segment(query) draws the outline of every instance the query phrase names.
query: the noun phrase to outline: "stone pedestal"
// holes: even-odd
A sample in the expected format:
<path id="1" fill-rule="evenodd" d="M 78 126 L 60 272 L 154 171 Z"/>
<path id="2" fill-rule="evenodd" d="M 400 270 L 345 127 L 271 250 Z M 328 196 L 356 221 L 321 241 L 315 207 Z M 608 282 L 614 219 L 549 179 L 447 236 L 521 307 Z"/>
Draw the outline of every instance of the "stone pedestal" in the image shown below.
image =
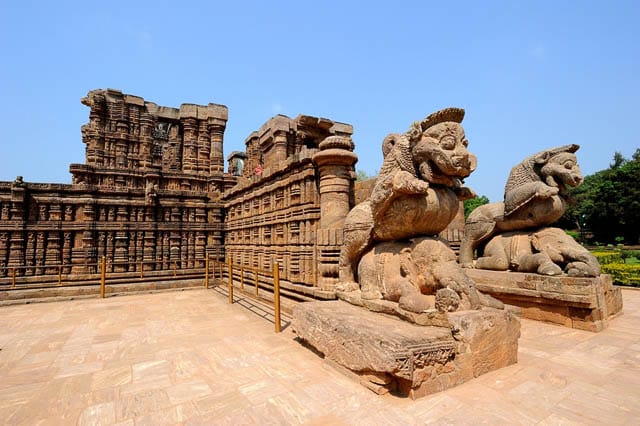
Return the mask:
<path id="1" fill-rule="evenodd" d="M 355 374 L 363 385 L 379 393 L 391 392 L 416 398 L 450 388 L 487 372 L 515 363 L 517 359 L 517 350 L 520 327 L 519 320 L 511 312 L 492 309 L 473 311 L 464 311 L 448 314 L 450 327 L 419 326 L 387 315 L 372 312 L 342 301 L 300 303 L 293 309 L 293 329 L 301 340 L 323 354 L 325 358 Z"/>
<path id="2" fill-rule="evenodd" d="M 622 297 L 620 289 L 613 286 L 610 275 L 603 274 L 595 278 L 589 278 L 562 276 L 545 276 L 540 274 L 467 269 L 466 273 L 475 282 L 477 289 L 508 304 L 520 307 L 523 318 L 545 321 L 573 328 L 597 332 L 608 327 L 608 319 L 622 311 Z"/>

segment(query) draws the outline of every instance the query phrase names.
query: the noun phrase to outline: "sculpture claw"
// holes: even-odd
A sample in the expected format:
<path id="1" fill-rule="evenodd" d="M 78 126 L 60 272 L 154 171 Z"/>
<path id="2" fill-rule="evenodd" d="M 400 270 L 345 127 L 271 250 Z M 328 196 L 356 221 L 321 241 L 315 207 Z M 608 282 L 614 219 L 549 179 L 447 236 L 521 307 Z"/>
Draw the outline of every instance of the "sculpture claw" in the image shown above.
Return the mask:
<path id="1" fill-rule="evenodd" d="M 560 188 L 547 186 L 537 192 L 538 197 L 541 198 L 549 198 L 559 193 L 559 189 Z"/>

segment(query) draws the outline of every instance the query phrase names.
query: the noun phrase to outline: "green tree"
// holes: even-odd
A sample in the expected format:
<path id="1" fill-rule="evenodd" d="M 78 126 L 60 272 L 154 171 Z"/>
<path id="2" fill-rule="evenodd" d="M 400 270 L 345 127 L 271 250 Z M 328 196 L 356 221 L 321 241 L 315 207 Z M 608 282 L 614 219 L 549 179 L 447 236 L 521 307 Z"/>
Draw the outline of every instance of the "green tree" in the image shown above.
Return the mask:
<path id="1" fill-rule="evenodd" d="M 366 171 L 362 170 L 357 170 L 356 173 L 356 180 L 359 181 L 363 181 L 376 177 L 376 175 L 370 176 Z"/>
<path id="2" fill-rule="evenodd" d="M 473 210 L 481 205 L 488 204 L 489 200 L 487 196 L 481 195 L 483 196 L 477 196 L 473 198 L 464 201 L 464 215 L 466 219 Z"/>
<path id="3" fill-rule="evenodd" d="M 609 168 L 585 177 L 583 184 L 571 190 L 570 195 L 574 202 L 568 209 L 564 219 L 571 221 L 589 229 L 593 234 L 596 241 L 607 243 L 616 243 L 616 237 L 623 237 L 626 244 L 638 244 L 640 233 L 640 149 L 637 149 L 630 160 L 623 157 L 620 153 L 616 153 Z"/>

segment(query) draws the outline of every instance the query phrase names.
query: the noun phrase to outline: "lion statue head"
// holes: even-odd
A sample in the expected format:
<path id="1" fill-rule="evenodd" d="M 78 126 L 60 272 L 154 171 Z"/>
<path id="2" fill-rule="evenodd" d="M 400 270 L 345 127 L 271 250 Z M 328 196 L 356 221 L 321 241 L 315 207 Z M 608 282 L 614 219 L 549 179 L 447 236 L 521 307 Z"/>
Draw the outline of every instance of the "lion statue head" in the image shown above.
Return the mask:
<path id="1" fill-rule="evenodd" d="M 544 194 L 548 196 L 557 194 L 565 199 L 568 188 L 580 185 L 583 179 L 575 153 L 580 147 L 576 144 L 571 144 L 545 150 L 526 158 L 520 163 L 512 168 L 505 187 L 505 214 L 509 215 L 531 201 L 533 197 Z"/>
<path id="2" fill-rule="evenodd" d="M 576 154 L 569 152 L 562 152 L 550 157 L 542 166 L 540 170 L 540 174 L 546 184 L 552 187 L 558 187 L 560 194 L 565 194 L 568 187 L 575 187 L 581 184 L 583 180 L 582 174 L 578 164 Z"/>
<path id="3" fill-rule="evenodd" d="M 464 110 L 459 108 L 447 108 L 429 115 L 420 122 L 414 122 L 408 132 L 404 135 L 409 139 L 412 155 L 419 177 L 426 181 L 451 187 L 459 187 L 462 179 L 468 177 L 475 169 L 477 165 L 477 157 L 468 151 L 468 141 L 461 123 L 464 116 Z"/>

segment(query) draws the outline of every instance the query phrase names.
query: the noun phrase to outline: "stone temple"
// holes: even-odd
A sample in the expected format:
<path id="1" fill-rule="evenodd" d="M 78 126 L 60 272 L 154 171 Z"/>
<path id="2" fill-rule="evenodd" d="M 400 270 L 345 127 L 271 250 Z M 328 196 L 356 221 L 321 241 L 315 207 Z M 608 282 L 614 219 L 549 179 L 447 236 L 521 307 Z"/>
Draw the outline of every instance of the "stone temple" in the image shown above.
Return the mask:
<path id="1" fill-rule="evenodd" d="M 30 183 L 19 176 L 12 182 L 0 182 L 0 283 L 51 275 L 90 276 L 98 271 L 100 259 L 107 259 L 107 270 L 125 280 L 146 273 L 159 280 L 176 274 L 177 269 L 201 274 L 208 258 L 244 269 L 270 271 L 278 261 L 281 294 L 295 303 L 291 325 L 298 338 L 378 393 L 391 392 L 417 397 L 445 389 L 516 362 L 520 325 L 518 315 L 600 332 L 622 308 L 621 295 L 588 252 L 551 224 L 564 213 L 566 188 L 583 182 L 572 145 L 546 150 L 528 158 L 512 170 L 505 202 L 479 207 L 465 224 L 461 202 L 476 195 L 463 182 L 476 168 L 478 159 L 470 152 L 462 124 L 464 109 L 447 107 L 413 123 L 404 134 L 389 134 L 382 142 L 383 161 L 378 178 L 356 183 L 353 126 L 330 119 L 305 115 L 273 117 L 245 139 L 245 151 L 228 153 L 226 172 L 223 146 L 228 114 L 227 106 L 183 104 L 178 108 L 165 107 L 112 89 L 90 91 L 81 102 L 90 108 L 88 123 L 81 127 L 87 162 L 70 166 L 72 184 Z M 231 276 L 242 284 L 243 272 Z"/>
<path id="2" fill-rule="evenodd" d="M 88 123 L 82 126 L 82 138 L 86 153 L 86 164 L 71 164 L 72 184 L 30 183 L 19 177 L 13 182 L 0 182 L 0 274 L 6 277 L 10 267 L 27 267 L 15 270 L 17 275 L 57 274 L 59 264 L 64 274 L 94 273 L 102 256 L 111 259 L 108 266 L 110 272 L 166 271 L 169 275 L 175 262 L 180 269 L 204 268 L 205 254 L 222 261 L 228 255 L 235 264 L 250 268 L 270 269 L 272 260 L 278 260 L 283 269 L 281 276 L 284 295 L 297 300 L 335 299 L 334 287 L 338 279 L 338 263 L 344 218 L 359 197 L 367 196 L 367 185 L 356 187 L 354 168 L 357 158 L 353 151 L 352 126 L 324 118 L 301 115 L 294 119 L 278 114 L 249 135 L 245 141 L 246 151 L 230 153 L 226 172 L 223 145 L 228 113 L 227 106 L 212 103 L 205 105 L 182 104 L 179 108 L 166 107 L 112 89 L 90 91 L 81 101 L 90 108 Z M 463 223 L 459 221 L 457 227 L 446 232 L 457 237 Z"/>

